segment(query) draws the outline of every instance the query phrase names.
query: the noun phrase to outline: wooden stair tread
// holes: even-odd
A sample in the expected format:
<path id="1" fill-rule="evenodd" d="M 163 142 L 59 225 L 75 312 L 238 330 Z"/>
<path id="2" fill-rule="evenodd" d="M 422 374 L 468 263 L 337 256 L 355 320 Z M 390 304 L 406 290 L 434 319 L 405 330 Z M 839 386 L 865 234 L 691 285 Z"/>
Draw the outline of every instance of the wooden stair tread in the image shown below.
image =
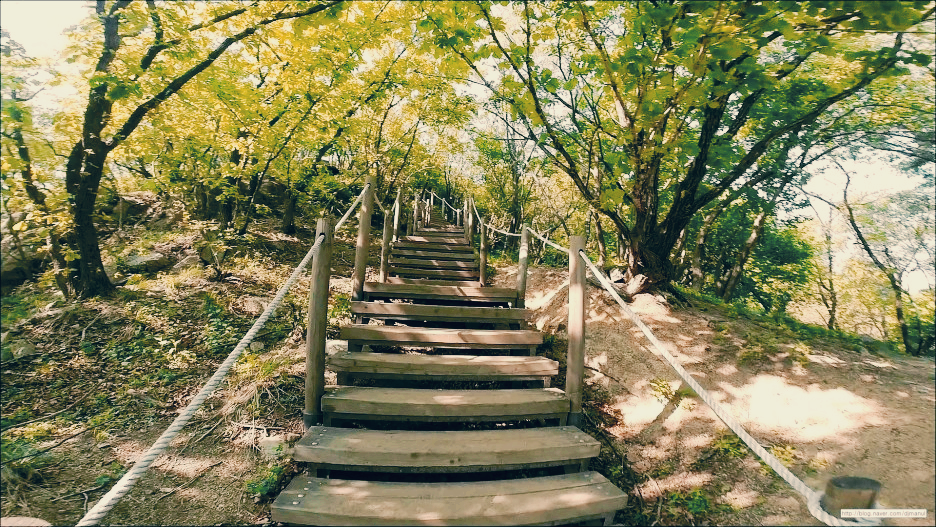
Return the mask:
<path id="1" fill-rule="evenodd" d="M 365 282 L 363 291 L 371 297 L 385 298 L 436 299 L 463 300 L 489 302 L 516 302 L 516 289 L 510 288 L 482 287 L 463 287 L 436 285 L 392 284 L 387 283 Z"/>
<path id="2" fill-rule="evenodd" d="M 569 399 L 563 391 L 553 388 L 533 389 L 479 390 L 447 390 L 341 386 L 327 390 L 322 399 L 322 411 L 326 413 L 343 414 L 374 418 L 389 417 L 396 419 L 412 419 L 425 418 L 433 420 L 460 421 L 471 417 L 495 420 L 567 413 L 570 407 Z"/>
<path id="3" fill-rule="evenodd" d="M 470 270 L 449 269 L 429 268 L 430 269 L 395 266 L 391 264 L 388 269 L 389 273 L 400 276 L 434 278 L 463 278 L 467 279 L 478 278 L 480 275 L 480 269 Z"/>
<path id="4" fill-rule="evenodd" d="M 558 374 L 558 363 L 548 358 L 535 356 L 494 356 L 399 354 L 385 353 L 344 352 L 329 357 L 328 362 L 332 370 L 340 372 L 394 374 L 407 377 L 462 377 L 467 379 L 479 377 L 508 380 L 520 377 L 546 377 Z"/>
<path id="5" fill-rule="evenodd" d="M 412 243 L 429 243 L 442 244 L 463 245 L 467 245 L 467 240 L 462 236 L 433 235 L 429 236 L 422 236 L 413 235 L 409 236 L 404 236 L 399 239 L 402 241 Z"/>
<path id="6" fill-rule="evenodd" d="M 399 248 L 408 249 L 413 249 L 437 252 L 456 252 L 461 253 L 474 254 L 475 249 L 473 247 L 466 245 L 447 245 L 436 242 L 414 242 L 401 240 L 394 243 L 394 250 Z"/>
<path id="7" fill-rule="evenodd" d="M 429 483 L 379 482 L 314 478 L 297 475 L 272 505 L 272 521 L 306 524 L 311 521 L 323 525 L 520 525 L 553 522 L 564 522 L 599 517 L 612 513 L 626 506 L 627 496 L 597 472 L 584 472 L 575 474 L 500 481 Z"/>
<path id="8" fill-rule="evenodd" d="M 396 284 L 423 285 L 445 286 L 458 287 L 480 287 L 478 280 L 466 280 L 462 281 L 452 280 L 439 280 L 420 278 L 407 278 L 403 277 L 389 276 L 385 283 Z"/>
<path id="9" fill-rule="evenodd" d="M 456 306 L 441 306 L 399 303 L 375 302 L 362 302 L 356 301 L 351 303 L 350 309 L 352 314 L 378 319 L 389 318 L 404 320 L 420 320 L 459 321 L 473 322 L 480 321 L 488 322 L 519 321 L 527 320 L 531 315 L 531 311 L 526 309 L 486 307 Z"/>
<path id="10" fill-rule="evenodd" d="M 479 258 L 472 253 L 460 252 L 448 252 L 426 251 L 415 249 L 393 249 L 391 252 L 391 259 L 402 258 L 412 259 L 415 258 L 422 258 L 439 261 L 444 260 L 465 261 L 478 263 Z"/>
<path id="11" fill-rule="evenodd" d="M 478 269 L 479 265 L 476 261 L 467 262 L 451 260 L 439 260 L 426 258 L 414 259 L 392 255 L 391 254 L 390 265 L 394 266 L 416 268 L 451 269 Z"/>
<path id="12" fill-rule="evenodd" d="M 564 464 L 597 456 L 600 449 L 600 443 L 577 428 L 569 426 L 503 430 L 439 431 L 388 431 L 315 426 L 310 428 L 295 446 L 294 459 L 300 461 L 335 467 L 418 469 L 422 471 L 450 471 L 457 467 L 462 471 L 523 466 L 543 466 L 547 464 Z"/>
<path id="13" fill-rule="evenodd" d="M 450 347 L 481 347 L 526 346 L 540 345 L 544 340 L 541 332 L 533 330 L 508 330 L 429 328 L 397 326 L 384 326 L 360 324 L 353 324 L 341 328 L 339 337 L 343 340 L 373 342 L 390 342 L 402 345 L 444 345 Z"/>

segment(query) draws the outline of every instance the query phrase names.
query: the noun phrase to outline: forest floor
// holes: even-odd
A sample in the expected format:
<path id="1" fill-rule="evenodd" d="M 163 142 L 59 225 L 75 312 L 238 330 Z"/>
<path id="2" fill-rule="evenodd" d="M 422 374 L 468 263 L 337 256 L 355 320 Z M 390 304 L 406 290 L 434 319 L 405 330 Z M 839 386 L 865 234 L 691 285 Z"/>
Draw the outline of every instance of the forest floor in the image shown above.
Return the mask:
<path id="1" fill-rule="evenodd" d="M 57 524 L 74 524 L 163 432 L 243 335 L 308 248 L 311 233 L 305 228 L 292 237 L 273 233 L 272 221 L 253 227 L 241 254 L 226 262 L 227 279 L 217 282 L 201 265 L 146 276 L 134 275 L 109 298 L 71 302 L 54 293 L 48 278 L 21 287 L 3 298 L 3 346 L 31 350 L 1 364 L 3 466 L 0 505 L 3 516 L 29 516 Z M 884 507 L 928 509 L 928 518 L 889 520 L 896 525 L 933 524 L 934 498 L 934 361 L 846 349 L 843 344 L 799 335 L 767 321 L 740 316 L 721 306 L 694 299 L 692 307 L 672 308 L 650 295 L 640 295 L 632 305 L 658 337 L 706 389 L 710 389 L 755 436 L 815 490 L 834 475 L 866 475 L 884 483 L 880 499 Z M 617 519 L 623 523 L 725 525 L 817 524 L 793 490 L 761 465 L 698 398 L 682 389 L 671 369 L 645 346 L 646 341 L 607 296 L 591 287 L 587 328 L 588 380 L 604 397 L 591 400 L 612 418 L 603 434 L 626 457 L 632 473 L 603 458 L 596 467 L 617 481 L 635 483 L 629 508 Z M 264 453 L 269 436 L 293 442 L 301 432 L 306 278 L 302 278 L 224 383 L 134 488 L 104 520 L 108 524 L 220 525 L 269 523 L 269 501 L 298 468 L 285 453 Z M 565 269 L 531 268 L 527 297 L 538 327 L 554 334 L 543 353 L 564 354 Z M 191 253 L 196 233 L 181 230 L 155 233 L 139 225 L 106 242 L 117 250 L 156 249 L 179 258 Z M 329 326 L 332 335 L 347 318 L 353 248 L 350 234 L 338 237 L 333 263 Z M 497 267 L 495 279 L 507 285 L 515 279 L 516 267 Z"/>

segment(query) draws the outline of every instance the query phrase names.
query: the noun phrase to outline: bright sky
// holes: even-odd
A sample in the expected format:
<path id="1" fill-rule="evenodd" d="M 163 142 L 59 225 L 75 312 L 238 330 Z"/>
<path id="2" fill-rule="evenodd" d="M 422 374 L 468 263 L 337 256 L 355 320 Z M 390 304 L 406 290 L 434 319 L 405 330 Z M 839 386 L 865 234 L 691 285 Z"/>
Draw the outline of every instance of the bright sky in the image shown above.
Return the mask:
<path id="1" fill-rule="evenodd" d="M 0 27 L 9 32 L 12 38 L 23 46 L 29 55 L 38 58 L 54 58 L 67 44 L 67 39 L 63 33 L 65 29 L 78 24 L 83 17 L 91 11 L 91 2 L 72 0 L 68 1 L 4 0 L 0 3 Z"/>

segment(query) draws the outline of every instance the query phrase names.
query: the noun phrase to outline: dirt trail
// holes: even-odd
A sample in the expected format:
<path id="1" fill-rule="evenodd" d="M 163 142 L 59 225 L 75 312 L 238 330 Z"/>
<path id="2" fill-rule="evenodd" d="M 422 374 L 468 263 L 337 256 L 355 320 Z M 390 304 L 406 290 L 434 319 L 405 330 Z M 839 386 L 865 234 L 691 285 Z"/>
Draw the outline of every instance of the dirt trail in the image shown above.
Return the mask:
<path id="1" fill-rule="evenodd" d="M 822 490 L 831 477 L 845 475 L 870 477 L 884 484 L 879 500 L 884 508 L 927 509 L 927 518 L 887 520 L 892 525 L 933 525 L 936 483 L 934 361 L 907 357 L 883 357 L 868 353 L 805 345 L 797 340 L 776 335 L 776 346 L 770 349 L 771 333 L 754 321 L 727 319 L 714 309 L 704 311 L 694 308 L 672 310 L 652 295 L 639 295 L 631 307 L 705 389 L 714 394 L 765 448 L 771 448 L 813 489 Z M 608 375 L 587 370 L 589 381 L 606 384 L 623 416 L 623 423 L 613 430 L 636 471 L 653 476 L 640 490 L 645 503 L 670 493 L 704 487 L 725 510 L 716 518 L 719 524 L 820 524 L 807 511 L 805 500 L 771 472 L 765 471 L 745 448 L 736 456 L 717 455 L 727 439 L 734 437 L 708 407 L 694 395 L 669 405 L 658 398 L 666 381 L 674 393 L 682 384 L 673 370 L 648 347 L 648 342 L 606 293 L 589 286 L 586 338 L 587 365 Z M 526 305 L 535 311 L 535 324 L 542 329 L 564 332 L 567 314 L 567 274 L 564 270 L 531 268 Z M 505 268 L 497 276 L 498 284 L 514 284 L 516 268 Z M 764 340 L 767 353 L 751 355 Z M 744 353 L 761 360 L 738 361 Z"/>

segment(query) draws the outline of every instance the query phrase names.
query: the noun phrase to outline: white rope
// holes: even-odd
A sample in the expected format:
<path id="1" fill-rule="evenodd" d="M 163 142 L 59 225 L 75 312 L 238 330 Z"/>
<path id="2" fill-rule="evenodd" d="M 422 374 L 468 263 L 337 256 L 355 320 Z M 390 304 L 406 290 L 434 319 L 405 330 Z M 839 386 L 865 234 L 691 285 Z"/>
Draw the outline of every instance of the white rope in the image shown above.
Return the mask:
<path id="1" fill-rule="evenodd" d="M 371 183 L 366 183 L 362 191 L 348 210 L 336 224 L 334 230 L 336 233 L 342 225 L 347 221 L 353 211 L 356 207 L 361 201 L 363 197 L 365 192 L 369 189 Z"/>
<path id="2" fill-rule="evenodd" d="M 320 235 L 303 259 L 278 291 L 272 301 L 213 375 L 186 407 L 157 440 L 130 469 L 77 524 L 78 526 L 97 525 L 100 521 L 132 488 L 148 469 L 158 456 L 162 454 L 207 398 L 213 393 L 243 352 L 250 344 L 284 298 L 288 291 L 297 280 L 302 271 L 319 252 L 324 235 Z M 347 220 L 371 185 L 367 184 L 355 201 L 335 226 L 335 231 Z"/>
<path id="3" fill-rule="evenodd" d="M 619 296 L 611 283 L 588 258 L 584 251 L 580 251 L 580 256 L 592 273 L 617 302 L 627 317 L 637 326 L 666 361 L 695 392 L 734 433 L 762 460 L 807 500 L 809 512 L 817 519 L 830 526 L 863 526 L 880 525 L 879 519 L 858 518 L 854 521 L 842 520 L 829 514 L 820 507 L 822 495 L 810 488 L 787 468 L 774 456 L 760 445 L 755 438 L 749 435 L 742 425 L 703 388 L 696 381 L 659 342 L 650 330 Z"/>
<path id="4" fill-rule="evenodd" d="M 485 225 L 485 224 L 483 219 L 479 213 L 475 205 L 473 199 L 471 203 L 475 214 L 479 221 L 479 227 L 484 229 Z"/>
<path id="5" fill-rule="evenodd" d="M 507 236 L 520 237 L 521 235 L 522 234 L 511 233 L 495 228 L 492 226 L 488 225 L 487 227 L 491 230 L 505 235 Z"/>
<path id="6" fill-rule="evenodd" d="M 234 349 L 199 392 L 157 440 L 130 469 L 76 525 L 80 526 L 97 525 L 100 521 L 132 488 L 148 469 L 155 459 L 165 451 L 176 436 L 210 395 L 214 392 L 231 368 L 281 302 L 310 260 L 318 254 L 324 235 L 320 235 L 306 255 L 277 293 L 275 297 Z"/>
<path id="7" fill-rule="evenodd" d="M 385 216 L 387 213 L 387 211 L 385 207 L 381 204 L 379 200 L 375 198 L 374 203 L 378 206 Z"/>
<path id="8" fill-rule="evenodd" d="M 539 234 L 534 231 L 530 228 L 526 227 L 527 230 L 537 238 L 547 244 L 564 253 L 569 254 L 569 249 L 563 247 L 551 241 Z"/>
<path id="9" fill-rule="evenodd" d="M 442 197 L 437 195 L 433 190 L 432 193 L 434 195 L 441 200 L 442 200 L 443 204 L 444 204 L 450 208 L 453 212 L 457 212 L 457 209 L 448 203 L 446 199 Z"/>

